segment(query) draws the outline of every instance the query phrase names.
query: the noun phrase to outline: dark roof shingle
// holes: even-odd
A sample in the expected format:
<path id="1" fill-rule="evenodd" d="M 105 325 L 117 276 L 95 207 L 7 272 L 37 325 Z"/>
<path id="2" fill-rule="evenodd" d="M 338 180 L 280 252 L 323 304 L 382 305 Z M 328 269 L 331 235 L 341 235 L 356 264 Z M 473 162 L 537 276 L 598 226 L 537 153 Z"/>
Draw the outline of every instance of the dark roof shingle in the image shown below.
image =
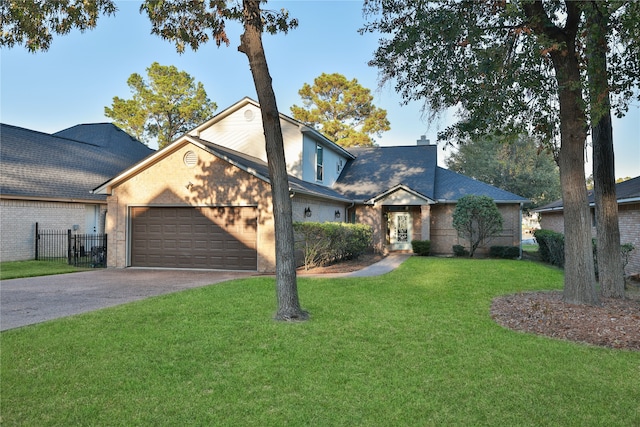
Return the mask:
<path id="1" fill-rule="evenodd" d="M 437 146 L 433 145 L 415 146 L 374 147 L 370 148 L 349 148 L 356 159 L 348 163 L 341 174 L 334 188 L 348 197 L 357 200 L 368 200 L 387 191 L 399 185 L 404 185 L 430 199 L 435 200 L 434 193 L 435 170 L 437 161 Z"/>
<path id="2" fill-rule="evenodd" d="M 615 184 L 616 192 L 616 197 L 619 203 L 627 201 L 636 201 L 640 200 L 640 176 Z M 534 212 L 541 212 L 555 210 L 559 211 L 563 209 L 563 199 L 559 199 L 553 202 L 535 209 Z M 593 205 L 595 198 L 593 190 L 588 190 L 587 193 L 589 205 Z"/>
<path id="3" fill-rule="evenodd" d="M 437 145 L 417 145 L 412 146 L 377 147 L 371 148 L 354 148 L 350 149 L 357 158 L 346 166 L 335 187 L 336 190 L 351 198 L 361 200 L 369 200 L 399 185 L 403 185 L 434 201 L 455 201 L 468 194 L 489 196 L 498 202 L 528 202 L 525 198 L 457 173 L 437 166 Z"/>
<path id="4" fill-rule="evenodd" d="M 116 133 L 106 137 L 107 141 L 93 141 L 87 136 L 87 141 L 78 141 L 5 124 L 0 124 L 0 193 L 4 196 L 34 197 L 40 199 L 63 199 L 104 200 L 106 196 L 91 194 L 91 190 L 154 151 L 120 131 L 126 138 Z M 112 124 L 93 129 L 94 135 L 99 135 L 100 128 L 107 134 L 112 133 Z M 139 150 L 138 144 L 145 148 Z"/>

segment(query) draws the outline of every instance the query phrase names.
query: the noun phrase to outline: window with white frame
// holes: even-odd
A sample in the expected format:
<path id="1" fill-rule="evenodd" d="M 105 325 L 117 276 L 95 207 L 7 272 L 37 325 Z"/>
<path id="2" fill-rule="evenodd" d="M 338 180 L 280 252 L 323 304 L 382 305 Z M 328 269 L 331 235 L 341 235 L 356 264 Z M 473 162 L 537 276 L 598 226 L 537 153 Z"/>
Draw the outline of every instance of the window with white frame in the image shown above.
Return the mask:
<path id="1" fill-rule="evenodd" d="M 316 147 L 316 180 L 319 181 L 323 181 L 323 148 L 319 143 Z"/>

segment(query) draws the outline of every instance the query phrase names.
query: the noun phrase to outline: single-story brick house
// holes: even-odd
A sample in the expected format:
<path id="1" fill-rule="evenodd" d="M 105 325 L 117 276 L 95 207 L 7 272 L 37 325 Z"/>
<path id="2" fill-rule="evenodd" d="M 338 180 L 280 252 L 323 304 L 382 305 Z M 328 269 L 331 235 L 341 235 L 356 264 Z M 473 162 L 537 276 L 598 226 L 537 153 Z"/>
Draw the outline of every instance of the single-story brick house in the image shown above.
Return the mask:
<path id="1" fill-rule="evenodd" d="M 616 184 L 616 195 L 618 203 L 618 212 L 621 244 L 630 243 L 634 245 L 635 249 L 631 254 L 630 258 L 625 270 L 625 274 L 631 275 L 640 273 L 640 176 L 632 179 L 622 182 Z M 536 209 L 533 211 L 538 213 L 540 217 L 540 225 L 542 229 L 552 230 L 557 232 L 564 233 L 563 201 L 558 200 L 554 202 Z M 592 219 L 592 224 L 591 231 L 594 238 L 597 236 L 595 213 L 595 207 L 593 189 L 588 192 L 588 198 Z"/>
<path id="2" fill-rule="evenodd" d="M 130 266 L 237 269 L 269 272 L 275 269 L 275 249 L 272 202 L 260 108 L 257 102 L 246 97 L 195 129 L 96 188 L 93 192 L 107 196 L 106 230 L 109 236 L 108 266 L 121 268 Z M 526 199 L 437 166 L 437 147 L 421 139 L 417 145 L 402 147 L 381 147 L 346 150 L 313 129 L 285 115 L 280 114 L 293 208 L 294 221 L 344 221 L 370 224 L 374 231 L 374 247 L 378 252 L 409 250 L 412 239 L 431 240 L 434 253 L 450 254 L 454 244 L 463 244 L 451 224 L 456 200 L 467 194 L 487 195 L 495 199 L 504 218 L 504 231 L 492 244 L 518 246 L 521 240 L 521 211 Z"/>
<path id="3" fill-rule="evenodd" d="M 44 133 L 0 123 L 0 225 L 2 236 L 0 240 L 0 260 L 11 261 L 34 259 L 35 250 L 35 223 L 42 229 L 73 230 L 78 233 L 103 233 L 106 208 L 106 195 L 92 194 L 91 190 L 154 151 L 110 123 L 78 125 L 53 134 Z"/>

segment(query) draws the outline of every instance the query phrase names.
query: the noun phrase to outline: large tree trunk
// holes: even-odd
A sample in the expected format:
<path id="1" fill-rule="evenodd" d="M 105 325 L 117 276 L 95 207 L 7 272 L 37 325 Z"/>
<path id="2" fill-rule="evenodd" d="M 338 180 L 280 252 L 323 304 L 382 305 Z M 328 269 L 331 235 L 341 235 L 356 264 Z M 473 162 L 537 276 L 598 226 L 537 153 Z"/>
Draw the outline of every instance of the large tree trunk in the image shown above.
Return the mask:
<path id="1" fill-rule="evenodd" d="M 289 195 L 289 187 L 279 114 L 262 42 L 262 25 L 260 15 L 260 0 L 243 0 L 244 20 L 244 32 L 241 38 L 241 44 L 238 49 L 247 55 L 261 108 L 272 196 L 275 226 L 276 260 L 276 291 L 278 308 L 275 318 L 279 320 L 306 320 L 309 314 L 301 309 L 298 296 L 294 246 L 294 235 L 292 219 L 292 204 Z"/>
<path id="2" fill-rule="evenodd" d="M 550 20 L 540 0 L 522 5 L 534 31 L 549 40 L 549 50 L 558 85 L 558 96 L 560 111 L 561 146 L 559 156 L 559 163 L 564 210 L 565 258 L 565 273 L 563 297 L 565 302 L 576 304 L 600 305 L 596 290 L 590 227 L 590 219 L 586 188 L 584 157 L 587 123 L 581 90 L 580 72 L 576 48 L 576 42 L 581 15 L 581 11 L 575 2 L 565 2 L 567 14 L 565 28 L 559 28 Z"/>
<path id="3" fill-rule="evenodd" d="M 558 80 L 560 112 L 561 146 L 559 156 L 559 164 L 563 198 L 565 247 L 565 275 L 563 297 L 565 302 L 576 304 L 598 305 L 599 301 L 596 289 L 591 237 L 591 223 L 587 197 L 584 162 L 584 150 L 586 139 L 586 118 L 582 105 L 582 98 L 580 90 L 580 78 L 578 64 L 574 51 L 572 49 L 568 55 L 564 52 L 554 52 L 552 56 Z"/>
<path id="4" fill-rule="evenodd" d="M 615 169 L 610 99 L 609 94 L 607 61 L 606 56 L 607 44 L 606 35 L 608 24 L 607 12 L 602 13 L 597 3 L 592 1 L 586 9 L 589 34 L 587 41 L 589 91 L 592 135 L 594 191 L 597 234 L 597 256 L 599 281 L 602 294 L 606 297 L 625 298 L 623 263 L 620 250 L 620 235 L 618 217 L 618 209 L 615 184 Z"/>

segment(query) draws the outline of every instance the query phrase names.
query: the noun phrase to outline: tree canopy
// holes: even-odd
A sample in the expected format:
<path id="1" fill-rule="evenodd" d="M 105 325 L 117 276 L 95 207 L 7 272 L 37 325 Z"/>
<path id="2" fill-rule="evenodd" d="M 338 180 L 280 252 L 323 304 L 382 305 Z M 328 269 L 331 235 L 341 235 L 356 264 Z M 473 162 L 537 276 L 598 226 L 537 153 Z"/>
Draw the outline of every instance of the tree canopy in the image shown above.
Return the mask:
<path id="1" fill-rule="evenodd" d="M 489 130 L 520 133 L 524 130 L 543 137 L 550 144 L 558 142 L 559 126 L 558 72 L 554 69 L 552 56 L 568 48 L 575 49 L 575 60 L 586 66 L 587 59 L 584 54 L 585 38 L 594 27 L 585 25 L 583 11 L 591 2 L 553 1 L 450 0 L 415 2 L 408 0 L 365 0 L 365 13 L 372 19 L 360 32 L 378 32 L 390 36 L 380 40 L 370 65 L 379 68 L 382 83 L 393 82 L 406 103 L 413 101 L 423 102 L 425 112 L 432 118 L 452 107 L 458 109 L 459 120 L 439 134 L 439 139 L 455 142 L 462 137 L 486 135 Z M 614 97 L 613 107 L 618 116 L 624 115 L 633 96 L 640 100 L 640 92 L 633 93 L 640 77 L 639 3 L 632 1 L 600 1 L 610 12 L 608 61 L 612 72 L 607 81 Z M 587 78 L 585 66 L 577 84 L 586 90 Z"/>
<path id="2" fill-rule="evenodd" d="M 116 7 L 112 0 L 101 0 L 87 1 L 77 0 L 57 1 L 50 0 L 46 1 L 0 1 L 0 19 L 2 30 L 0 34 L 0 46 L 12 47 L 24 45 L 30 52 L 47 51 L 52 43 L 54 34 L 64 35 L 70 32 L 74 28 L 82 31 L 95 28 L 100 15 L 113 15 L 116 11 Z"/>
<path id="3" fill-rule="evenodd" d="M 180 71 L 174 66 L 164 66 L 155 62 L 147 69 L 148 81 L 144 80 L 139 74 L 135 73 L 128 78 L 127 82 L 133 93 L 133 98 L 125 100 L 118 97 L 113 98 L 112 108 L 105 107 L 105 115 L 113 119 L 115 124 L 131 134 L 141 141 L 147 142 L 152 138 L 157 138 L 159 148 L 162 148 L 171 142 L 174 138 L 209 119 L 217 107 L 215 103 L 210 101 L 201 82 L 195 83 L 194 78 L 184 71 Z"/>
<path id="4" fill-rule="evenodd" d="M 344 76 L 338 73 L 328 74 L 322 73 L 319 77 L 315 78 L 313 86 L 305 83 L 298 93 L 302 97 L 303 103 L 302 107 L 295 105 L 290 108 L 294 118 L 308 125 L 313 127 L 338 144 L 345 147 L 360 146 L 371 146 L 375 145 L 372 135 L 380 136 L 382 132 L 390 130 L 390 125 L 387 119 L 385 110 L 375 107 L 370 90 L 361 86 L 356 79 L 349 80 Z"/>
<path id="5" fill-rule="evenodd" d="M 449 169 L 500 188 L 531 200 L 531 207 L 537 207 L 555 201 L 561 197 L 559 170 L 552 153 L 544 147 L 540 147 L 532 137 L 526 136 L 520 136 L 514 140 L 506 142 L 496 136 L 490 135 L 485 137 L 469 140 L 458 145 L 458 149 L 445 160 L 446 165 Z"/>

